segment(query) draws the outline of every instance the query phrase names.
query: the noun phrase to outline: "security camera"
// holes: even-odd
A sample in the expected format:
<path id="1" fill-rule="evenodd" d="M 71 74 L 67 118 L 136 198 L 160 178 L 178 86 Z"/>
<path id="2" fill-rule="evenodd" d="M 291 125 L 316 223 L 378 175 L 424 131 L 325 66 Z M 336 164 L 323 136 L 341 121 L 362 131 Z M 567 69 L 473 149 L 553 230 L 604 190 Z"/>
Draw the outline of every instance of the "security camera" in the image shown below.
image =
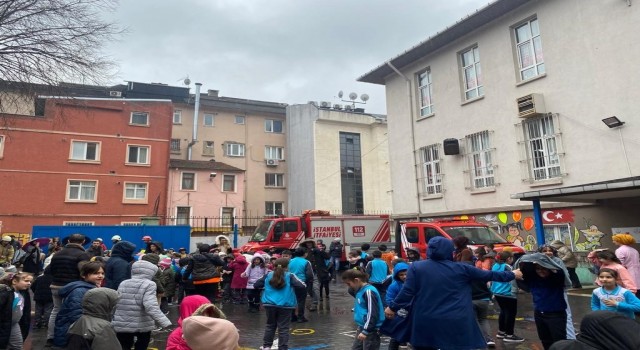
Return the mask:
<path id="1" fill-rule="evenodd" d="M 211 172 L 209 177 L 212 178 L 216 177 L 217 175 L 217 173 L 213 172 Z"/>

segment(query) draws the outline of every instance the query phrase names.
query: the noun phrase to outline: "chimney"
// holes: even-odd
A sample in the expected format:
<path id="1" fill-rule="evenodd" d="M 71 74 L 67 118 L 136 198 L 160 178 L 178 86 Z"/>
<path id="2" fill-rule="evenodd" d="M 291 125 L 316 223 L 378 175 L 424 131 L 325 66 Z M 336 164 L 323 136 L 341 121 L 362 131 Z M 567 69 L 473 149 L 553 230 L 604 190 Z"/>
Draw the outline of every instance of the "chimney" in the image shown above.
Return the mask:
<path id="1" fill-rule="evenodd" d="M 219 90 L 217 90 L 209 89 L 207 93 L 208 96 L 211 97 L 219 97 Z"/>

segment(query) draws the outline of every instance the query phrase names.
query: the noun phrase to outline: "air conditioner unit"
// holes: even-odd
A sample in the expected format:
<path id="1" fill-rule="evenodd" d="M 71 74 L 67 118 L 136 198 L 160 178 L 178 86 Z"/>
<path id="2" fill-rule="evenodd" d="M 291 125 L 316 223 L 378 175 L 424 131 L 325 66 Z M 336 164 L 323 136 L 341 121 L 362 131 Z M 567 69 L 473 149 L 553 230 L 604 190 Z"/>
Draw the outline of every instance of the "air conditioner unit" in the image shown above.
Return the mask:
<path id="1" fill-rule="evenodd" d="M 278 166 L 279 162 L 279 160 L 275 159 L 266 159 L 265 161 L 266 165 L 270 167 L 274 167 Z"/>
<path id="2" fill-rule="evenodd" d="M 338 104 L 334 104 L 333 107 L 333 109 L 340 110 L 342 110 L 342 105 Z"/>
<path id="3" fill-rule="evenodd" d="M 112 97 L 120 97 L 122 96 L 122 92 L 120 91 L 109 91 L 109 96 Z"/>
<path id="4" fill-rule="evenodd" d="M 538 116 L 547 113 L 545 106 L 543 95 L 535 93 L 528 95 L 524 96 L 517 99 L 518 111 L 519 117 L 525 118 Z"/>
<path id="5" fill-rule="evenodd" d="M 318 106 L 318 103 L 315 101 L 308 101 L 307 103 L 314 106 Z"/>
<path id="6" fill-rule="evenodd" d="M 321 101 L 320 103 L 320 107 L 327 108 L 331 108 L 331 102 L 325 101 Z"/>

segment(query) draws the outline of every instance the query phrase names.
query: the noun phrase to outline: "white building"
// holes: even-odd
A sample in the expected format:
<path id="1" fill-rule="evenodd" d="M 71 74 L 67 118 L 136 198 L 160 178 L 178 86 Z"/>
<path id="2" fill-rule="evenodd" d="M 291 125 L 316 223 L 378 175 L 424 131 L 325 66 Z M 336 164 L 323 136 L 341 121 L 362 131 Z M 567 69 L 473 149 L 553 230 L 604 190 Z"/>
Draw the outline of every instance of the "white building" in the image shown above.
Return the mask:
<path id="1" fill-rule="evenodd" d="M 640 241 L 640 220 L 635 213 L 640 200 L 640 118 L 637 58 L 640 54 L 640 37 L 636 28 L 640 22 L 640 6 L 623 0 L 497 0 L 362 76 L 359 81 L 386 85 L 393 211 L 397 219 L 417 219 L 468 215 L 489 223 L 507 237 L 509 225 L 517 228 L 508 239 L 528 249 L 537 248 L 535 222 L 543 222 L 546 240 L 561 239 L 578 250 L 589 250 L 600 245 L 611 246 L 611 231 L 635 232 Z M 616 116 L 626 123 L 622 127 L 608 128 L 601 119 Z M 538 221 L 534 219 L 531 200 L 543 201 Z M 445 139 L 453 139 L 451 147 L 445 147 Z M 459 155 L 455 151 L 456 140 L 460 148 Z"/>
<path id="2" fill-rule="evenodd" d="M 387 140 L 387 128 L 385 116 L 332 108 L 321 108 L 311 104 L 304 105 L 291 105 L 286 108 L 288 163 L 288 193 L 289 213 L 298 214 L 305 209 L 316 209 L 329 210 L 335 214 L 388 214 L 391 209 L 391 191 L 389 167 L 389 148 Z"/>

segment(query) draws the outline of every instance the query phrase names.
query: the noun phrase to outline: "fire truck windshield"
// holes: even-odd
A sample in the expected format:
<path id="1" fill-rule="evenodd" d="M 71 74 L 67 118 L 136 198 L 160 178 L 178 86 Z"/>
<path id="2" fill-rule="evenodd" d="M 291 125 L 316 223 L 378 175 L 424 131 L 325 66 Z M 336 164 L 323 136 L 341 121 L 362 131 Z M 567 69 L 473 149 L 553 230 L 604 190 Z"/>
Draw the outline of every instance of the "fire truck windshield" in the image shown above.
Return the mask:
<path id="1" fill-rule="evenodd" d="M 266 240 L 269 232 L 274 222 L 273 220 L 262 220 L 255 230 L 253 235 L 252 236 L 249 240 L 249 242 L 262 242 Z"/>
<path id="2" fill-rule="evenodd" d="M 507 240 L 505 239 L 490 228 L 482 226 L 465 226 L 461 227 L 443 227 L 442 229 L 452 238 L 460 236 L 464 236 L 469 238 L 469 244 L 480 245 L 491 243 L 507 243 Z"/>

